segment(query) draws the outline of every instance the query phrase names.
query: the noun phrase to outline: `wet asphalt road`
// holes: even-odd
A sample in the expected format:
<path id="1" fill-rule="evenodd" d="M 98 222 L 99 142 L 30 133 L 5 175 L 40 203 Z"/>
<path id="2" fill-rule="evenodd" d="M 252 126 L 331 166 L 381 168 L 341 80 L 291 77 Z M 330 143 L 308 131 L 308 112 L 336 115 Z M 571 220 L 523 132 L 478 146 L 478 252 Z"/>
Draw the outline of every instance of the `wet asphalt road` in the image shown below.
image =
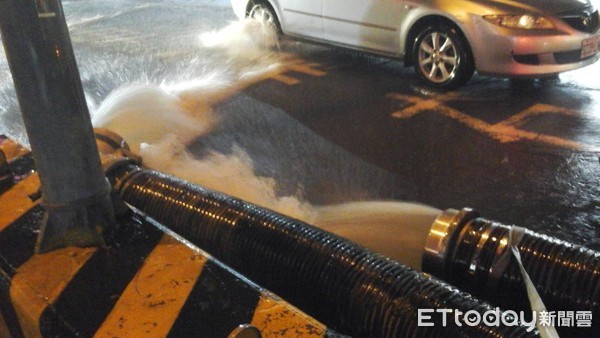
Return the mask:
<path id="1" fill-rule="evenodd" d="M 244 149 L 253 161 L 257 174 L 275 178 L 279 194 L 298 193 L 314 204 L 327 204 L 366 199 L 394 199 L 420 202 L 442 209 L 472 207 L 485 217 L 508 224 L 516 224 L 600 249 L 600 79 L 600 63 L 583 70 L 562 74 L 559 78 L 545 81 L 515 81 L 476 76 L 463 88 L 447 93 L 430 91 L 419 83 L 412 69 L 405 68 L 396 61 L 292 41 L 283 41 L 276 61 L 280 66 L 277 71 L 250 81 L 213 107 L 220 117 L 220 124 L 213 132 L 194 141 L 189 148 L 198 156 L 209 149 L 231 154 L 234 143 Z M 92 110 L 113 90 L 128 83 L 177 83 L 217 73 L 232 84 L 240 80 L 239 65 L 219 52 L 200 46 L 197 41 L 199 34 L 224 27 L 235 17 L 224 0 L 114 1 L 63 1 L 86 94 Z M 22 125 L 4 56 L 0 54 L 0 132 L 19 137 L 22 133 Z M 266 60 L 244 63 L 243 68 L 261 69 Z"/>
<path id="2" fill-rule="evenodd" d="M 321 77 L 297 75 L 303 82 L 283 88 L 278 82 L 266 82 L 249 89 L 244 94 L 283 110 L 303 125 L 354 155 L 394 176 L 395 180 L 380 185 L 380 197 L 416 201 L 440 208 L 472 207 L 487 218 L 509 224 L 516 224 L 577 242 L 584 242 L 594 247 L 600 236 L 597 232 L 600 221 L 600 170 L 599 155 L 600 81 L 587 77 L 588 82 L 578 80 L 589 69 L 548 81 L 514 81 L 476 76 L 467 86 L 453 93 L 436 93 L 423 88 L 414 77 L 414 72 L 388 60 L 357 56 L 351 53 L 327 50 L 303 57 L 321 63 L 327 74 Z"/>

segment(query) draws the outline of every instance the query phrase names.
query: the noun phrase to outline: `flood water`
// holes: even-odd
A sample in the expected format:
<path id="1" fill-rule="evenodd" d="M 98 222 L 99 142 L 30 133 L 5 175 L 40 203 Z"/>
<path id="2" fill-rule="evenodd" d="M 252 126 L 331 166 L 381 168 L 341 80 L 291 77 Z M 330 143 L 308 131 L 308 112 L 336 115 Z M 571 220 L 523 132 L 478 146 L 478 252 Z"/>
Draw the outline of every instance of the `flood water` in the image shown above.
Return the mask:
<path id="1" fill-rule="evenodd" d="M 187 21 L 179 23 L 179 28 L 186 29 L 186 33 L 168 38 L 160 35 L 161 29 L 145 32 L 133 31 L 132 18 L 145 17 L 139 13 L 157 15 L 167 10 L 176 12 L 171 21 L 184 14 L 186 6 L 194 7 L 194 2 L 135 2 L 128 9 L 114 8 L 108 3 L 63 1 L 77 57 L 87 100 L 94 127 L 107 128 L 121 135 L 135 152 L 142 156 L 144 165 L 305 221 L 365 243 L 374 250 L 381 251 L 410 265 L 420 265 L 420 251 L 429 227 L 440 211 L 420 204 L 386 200 L 391 186 L 397 189 L 400 184 L 396 177 L 338 147 L 278 110 L 249 111 L 242 97 L 237 97 L 239 109 L 223 111 L 218 106 L 239 93 L 243 89 L 275 73 L 290 56 L 288 52 L 282 52 L 273 31 L 255 22 L 222 21 L 219 27 Z M 27 145 L 27 139 L 9 77 L 4 76 L 0 98 L 2 127 L 1 132 Z M 304 184 L 311 184 L 311 196 L 306 195 Z M 214 2 L 217 8 L 225 8 L 221 2 Z M 153 45 L 153 39 L 161 39 L 161 44 Z M 0 67 L 7 68 L 4 58 Z M 374 231 L 381 235 L 372 238 Z"/>
<path id="2" fill-rule="evenodd" d="M 314 204 L 304 195 L 302 183 L 314 174 L 320 181 L 325 176 L 319 170 L 329 170 L 333 168 L 314 168 L 304 171 L 296 171 L 297 176 L 284 179 L 280 172 L 270 176 L 268 172 L 257 172 L 252 157 L 243 149 L 250 144 L 263 149 L 252 153 L 269 153 L 271 163 L 294 165 L 299 159 L 287 159 L 288 154 L 314 154 L 315 149 L 321 149 L 319 156 L 326 156 L 342 181 L 331 180 L 323 185 L 322 196 L 338 193 L 348 200 L 352 181 L 377 181 L 381 175 L 377 170 L 300 126 L 289 128 L 293 121 L 286 121 L 285 133 L 279 132 L 273 122 L 284 117 L 242 116 L 253 113 L 239 110 L 232 114 L 224 114 L 215 110 L 215 106 L 236 93 L 247 83 L 254 83 L 267 72 L 277 68 L 279 55 L 271 30 L 266 30 L 254 21 L 232 23 L 217 32 L 201 34 L 201 41 L 211 48 L 220 49 L 228 59 L 231 72 L 238 72 L 238 80 L 227 83 L 227 78 L 212 74 L 206 79 L 202 78 L 160 85 L 125 85 L 112 93 L 91 113 L 94 126 L 113 130 L 125 138 L 133 150 L 142 156 L 145 165 L 150 167 L 304 221 L 361 243 L 370 248 L 419 269 L 421 253 L 429 228 L 441 210 L 413 203 L 394 201 L 371 201 L 343 203 L 323 206 Z M 358 177 L 347 171 L 347 162 L 360 169 Z M 360 199 L 371 197 L 362 193 L 354 197 Z M 376 198 L 377 190 L 370 193 Z M 269 167 L 269 162 L 260 167 Z M 334 191 L 329 189 L 337 184 Z"/>
<path id="3" fill-rule="evenodd" d="M 568 109 L 546 125 L 533 118 L 544 114 L 547 105 L 531 105 L 531 97 L 546 97 L 555 104 L 565 96 L 571 108 L 598 106 L 599 99 L 588 94 L 598 83 L 596 78 L 565 74 L 559 83 L 537 83 L 516 95 L 514 87 L 505 86 L 507 81 L 477 77 L 463 90 L 443 96 L 412 85 L 413 72 L 391 62 L 294 42 L 276 42 L 264 27 L 236 21 L 227 0 L 164 0 L 152 1 L 68 0 L 63 2 L 92 120 L 97 127 L 106 127 L 122 135 L 134 150 L 143 156 L 145 165 L 324 227 L 352 224 L 372 232 L 371 224 L 397 235 L 396 223 L 407 228 L 398 239 L 410 253 L 421 243 L 425 228 L 442 208 L 478 207 L 484 216 L 560 235 L 570 239 L 597 242 L 599 178 L 595 147 L 600 146 L 597 136 L 598 114 L 579 115 Z M 571 137 L 585 146 L 583 151 L 560 148 L 561 143 L 542 144 L 530 149 L 512 142 L 522 134 L 501 133 L 497 122 L 505 118 L 520 128 L 548 128 L 560 133 L 567 126 L 565 117 L 577 116 L 582 132 Z M 0 54 L 0 132 L 26 144 L 27 140 L 3 50 Z M 436 100 L 452 107 L 474 108 L 479 117 L 473 122 L 448 107 L 432 114 L 426 99 Z M 307 47 L 328 61 L 330 65 L 316 65 L 304 55 Z M 530 108 L 525 119 L 514 121 L 512 107 Z M 339 85 L 324 85 L 323 76 L 328 70 Z M 365 114 L 353 113 L 354 106 L 367 106 Z M 427 114 L 402 114 L 411 107 Z M 474 130 L 451 129 L 462 122 Z M 331 230 L 350 233 L 351 229 L 340 226 Z M 474 144 L 469 137 L 476 133 L 481 141 Z M 457 143 L 447 145 L 444 136 Z M 406 264 L 417 264 L 412 256 Z M 398 90 L 408 95 L 389 94 Z M 381 99 L 375 90 L 385 93 Z"/>

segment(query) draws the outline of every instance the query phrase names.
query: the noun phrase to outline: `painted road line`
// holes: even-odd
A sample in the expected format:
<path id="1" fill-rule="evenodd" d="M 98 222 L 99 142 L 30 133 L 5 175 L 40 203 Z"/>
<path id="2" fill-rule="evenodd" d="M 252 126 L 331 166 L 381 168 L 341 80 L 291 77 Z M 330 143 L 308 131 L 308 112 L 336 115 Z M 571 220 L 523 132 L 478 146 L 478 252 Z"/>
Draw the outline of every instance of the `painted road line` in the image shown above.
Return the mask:
<path id="1" fill-rule="evenodd" d="M 420 113 L 431 111 L 438 113 L 457 121 L 502 143 L 514 142 L 516 141 L 525 140 L 548 144 L 557 147 L 575 150 L 598 152 L 600 148 L 592 145 L 583 144 L 578 142 L 554 136 L 518 129 L 514 125 L 521 117 L 509 124 L 501 123 L 491 124 L 471 116 L 448 106 L 436 99 L 425 99 L 415 96 L 393 94 L 388 96 L 394 99 L 406 101 L 413 104 L 401 110 L 392 113 L 391 116 L 395 118 L 406 119 Z M 532 112 L 523 115 L 528 116 Z"/>
<path id="2" fill-rule="evenodd" d="M 27 155 L 30 151 L 14 141 L 0 134 L 0 149 L 4 152 L 6 157 L 9 162 L 20 157 Z"/>
<path id="3" fill-rule="evenodd" d="M 66 248 L 39 255 L 35 255 L 20 267 L 12 280 L 10 290 L 10 296 L 16 312 L 25 337 L 44 337 L 40 324 L 42 315 L 49 305 L 55 302 L 68 284 L 75 275 L 89 259 L 96 249 L 92 248 Z"/>
<path id="4" fill-rule="evenodd" d="M 136 213 L 126 220 L 121 220 L 120 225 L 109 237 L 110 248 L 105 249 L 72 247 L 34 256 L 34 245 L 44 212 L 41 206 L 29 200 L 28 193 L 37 190 L 36 182 L 32 177 L 30 181 L 20 182 L 0 197 L 16 196 L 28 207 L 4 220 L 0 236 L 0 335 L 15 338 L 81 336 L 87 337 L 140 336 L 169 337 L 192 336 L 206 336 L 225 337 L 241 325 L 251 323 L 264 330 L 264 336 L 294 336 L 299 332 L 309 337 L 335 336 L 334 332 L 289 304 L 266 291 L 150 219 Z"/>
<path id="5" fill-rule="evenodd" d="M 516 114 L 505 120 L 496 124 L 499 125 L 507 125 L 518 126 L 525 123 L 529 119 L 544 114 L 557 114 L 567 116 L 578 116 L 581 114 L 579 112 L 572 110 L 551 105 L 543 104 L 534 104 L 534 105 L 517 114 Z"/>
<path id="6" fill-rule="evenodd" d="M 33 256 L 36 237 L 35 231 L 41 223 L 43 215 L 43 209 L 29 198 L 29 195 L 35 193 L 39 187 L 39 180 L 37 175 L 30 175 L 14 185 L 7 191 L 0 195 L 0 312 L 3 322 L 0 326 L 4 326 L 11 335 L 5 335 L 0 327 L 0 337 L 8 337 L 19 338 L 24 336 L 19 320 L 19 316 L 11 300 L 11 289 L 12 279 L 18 268 Z M 21 154 L 20 151 L 9 152 L 12 159 Z M 2 142 L 3 150 L 6 150 L 7 141 Z"/>
<path id="7" fill-rule="evenodd" d="M 113 243 L 110 248 L 98 250 L 76 274 L 52 306 L 53 311 L 45 311 L 40 320 L 44 329 L 43 334 L 49 337 L 60 336 L 61 332 L 70 330 L 69 326 L 77 328 L 77 336 L 91 337 L 95 334 L 109 315 L 120 296 L 131 282 L 139 269 L 143 266 L 144 262 L 162 238 L 163 232 L 141 219 L 134 218 L 126 221 L 121 221 Z"/>
<path id="8" fill-rule="evenodd" d="M 9 226 L 5 227 L 0 233 L 0 269 L 10 278 L 16 274 L 19 267 L 29 260 L 34 254 L 34 248 L 37 236 L 37 232 L 42 222 L 44 214 L 44 209 L 38 205 L 28 211 L 21 217 L 14 222 Z"/>
<path id="9" fill-rule="evenodd" d="M 321 65 L 313 62 L 309 63 L 293 55 L 284 55 L 282 58 L 282 62 L 277 65 L 266 72 L 262 76 L 254 77 L 251 81 L 245 80 L 248 82 L 256 83 L 265 79 L 270 79 L 281 82 L 287 85 L 294 85 L 298 84 L 302 81 L 286 73 L 292 72 L 301 73 L 311 76 L 318 77 L 326 75 L 326 72 L 315 68 Z"/>
<path id="10" fill-rule="evenodd" d="M 198 278 L 207 258 L 170 236 L 165 235 L 147 259 L 143 266 L 138 272 L 119 299 L 109 316 L 96 333 L 94 337 L 165 337 L 171 329 Z"/>
<path id="11" fill-rule="evenodd" d="M 187 336 L 226 337 L 239 326 L 250 323 L 262 330 L 264 337 L 320 337 L 337 335 L 322 324 L 281 299 L 256 285 L 244 277 L 162 227 L 155 226 L 153 221 L 139 215 L 131 222 L 135 225 L 122 224 L 112 249 L 80 248 L 67 248 L 40 255 L 30 254 L 30 258 L 20 266 L 12 279 L 0 271 L 1 290 L 10 288 L 10 301 L 0 293 L 2 315 L 13 338 L 81 336 L 112 337 L 146 336 L 153 337 L 176 337 Z M 11 318 L 7 317 L 6 304 L 13 309 Z M 23 226 L 21 219 L 7 229 Z M 35 237 L 30 239 L 32 248 Z"/>
<path id="12" fill-rule="evenodd" d="M 115 242 L 110 249 L 80 248 L 73 247 L 54 251 L 40 255 L 32 254 L 36 236 L 35 226 L 39 227 L 42 221 L 43 209 L 37 206 L 0 233 L 0 262 L 4 262 L 0 267 L 0 282 L 5 281 L 6 287 L 0 288 L 2 303 L 0 307 L 10 329 L 16 332 L 22 329 L 24 337 L 35 337 L 92 336 L 104 321 L 116 302 L 118 297 L 130 282 L 148 255 L 159 241 L 163 233 L 152 226 L 141 227 L 138 221 L 121 222 L 117 233 L 113 234 Z M 12 336 L 19 337 L 18 333 Z"/>
<path id="13" fill-rule="evenodd" d="M 11 335 L 8 327 L 5 320 L 4 321 L 4 317 L 0 311 L 0 337 L 11 337 Z"/>
<path id="14" fill-rule="evenodd" d="M 287 71 L 292 71 L 306 74 L 312 76 L 316 77 L 320 77 L 326 75 L 326 72 L 315 68 L 321 66 L 320 64 L 316 63 L 308 63 L 301 59 L 294 59 L 284 65 Z"/>
<path id="15" fill-rule="evenodd" d="M 17 315 L 10 299 L 10 289 L 11 279 L 0 267 L 0 315 L 3 319 L 6 326 L 6 330 L 8 331 L 9 335 L 0 335 L 0 337 L 20 338 L 24 338 L 19 322 Z"/>
<path id="16" fill-rule="evenodd" d="M 326 326 L 292 306 L 274 294 L 265 291 L 261 296 L 252 319 L 251 324 L 260 330 L 263 337 L 283 337 L 287 336 L 292 337 L 314 338 L 326 336 L 327 330 Z"/>
<path id="17" fill-rule="evenodd" d="M 250 323 L 260 296 L 260 289 L 238 274 L 211 258 L 205 265 L 198 280 L 188 298 L 170 332 L 168 337 L 226 337 L 236 328 L 241 325 Z"/>
<path id="18" fill-rule="evenodd" d="M 40 186 L 40 182 L 37 174 L 32 174 L 16 184 L 5 193 L 0 195 L 0 233 L 8 226 L 14 222 L 37 204 L 36 202 L 33 202 L 29 196 L 37 192 Z"/>
<path id="19" fill-rule="evenodd" d="M 276 74 L 269 77 L 272 79 L 283 83 L 287 85 L 295 85 L 301 82 L 301 81 L 297 79 L 286 75 L 280 74 Z"/>

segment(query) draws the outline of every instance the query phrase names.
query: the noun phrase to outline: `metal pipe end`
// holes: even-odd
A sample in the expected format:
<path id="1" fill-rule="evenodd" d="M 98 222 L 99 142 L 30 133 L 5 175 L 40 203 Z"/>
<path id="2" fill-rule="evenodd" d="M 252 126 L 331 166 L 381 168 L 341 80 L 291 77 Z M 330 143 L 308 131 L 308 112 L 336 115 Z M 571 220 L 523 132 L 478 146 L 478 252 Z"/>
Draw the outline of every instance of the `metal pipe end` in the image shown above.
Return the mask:
<path id="1" fill-rule="evenodd" d="M 240 325 L 229 334 L 227 338 L 261 338 L 262 336 L 261 332 L 254 326 L 250 324 L 243 324 L 241 325 Z"/>
<path id="2" fill-rule="evenodd" d="M 118 134 L 108 129 L 100 128 L 95 128 L 94 133 L 103 166 L 105 170 L 121 162 L 125 159 L 129 162 L 140 164 L 142 160 L 141 156 L 131 151 L 131 150 L 127 142 Z"/>
<path id="3" fill-rule="evenodd" d="M 469 208 L 465 208 L 460 210 L 448 209 L 441 213 L 434 222 L 427 237 L 424 250 L 422 262 L 422 271 L 429 273 L 443 279 L 446 277 L 447 262 L 452 255 L 458 234 L 464 225 L 474 218 L 478 217 L 478 214 Z"/>

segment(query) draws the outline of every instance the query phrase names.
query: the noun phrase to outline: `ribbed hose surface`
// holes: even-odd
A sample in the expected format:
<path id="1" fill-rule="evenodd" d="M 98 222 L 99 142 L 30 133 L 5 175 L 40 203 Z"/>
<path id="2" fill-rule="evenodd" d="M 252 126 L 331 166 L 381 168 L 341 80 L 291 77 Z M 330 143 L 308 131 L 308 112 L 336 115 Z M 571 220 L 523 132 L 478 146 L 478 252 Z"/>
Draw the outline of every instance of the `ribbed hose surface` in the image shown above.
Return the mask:
<path id="1" fill-rule="evenodd" d="M 595 251 L 528 230 L 518 246 L 524 266 L 537 290 L 549 310 L 584 310 L 593 311 L 594 318 L 600 317 L 600 254 Z M 494 303 L 514 308 L 527 307 L 527 303 L 508 304 L 509 301 L 517 299 L 526 301 L 526 297 L 507 297 L 507 295 L 524 294 L 523 279 L 515 258 L 511 259 L 509 264 L 499 277 L 493 278 L 491 272 L 497 259 L 507 248 L 501 246 L 505 244 L 511 227 L 477 217 L 467 224 L 461 234 L 449 269 L 454 275 L 451 279 L 452 283 L 477 295 L 494 294 Z"/>
<path id="2" fill-rule="evenodd" d="M 472 310 L 482 313 L 492 308 L 451 286 L 366 250 L 357 245 L 304 223 L 255 206 L 240 200 L 196 186 L 160 173 L 130 166 L 108 174 L 122 199 L 141 210 L 259 284 L 273 291 L 337 331 L 358 337 L 535 337 L 537 332 L 527 332 L 525 327 L 505 326 L 496 327 L 457 325 L 449 318 L 447 326 L 442 326 L 441 317 L 432 314 L 433 326 L 418 326 L 417 309 L 452 309 L 464 312 Z"/>

